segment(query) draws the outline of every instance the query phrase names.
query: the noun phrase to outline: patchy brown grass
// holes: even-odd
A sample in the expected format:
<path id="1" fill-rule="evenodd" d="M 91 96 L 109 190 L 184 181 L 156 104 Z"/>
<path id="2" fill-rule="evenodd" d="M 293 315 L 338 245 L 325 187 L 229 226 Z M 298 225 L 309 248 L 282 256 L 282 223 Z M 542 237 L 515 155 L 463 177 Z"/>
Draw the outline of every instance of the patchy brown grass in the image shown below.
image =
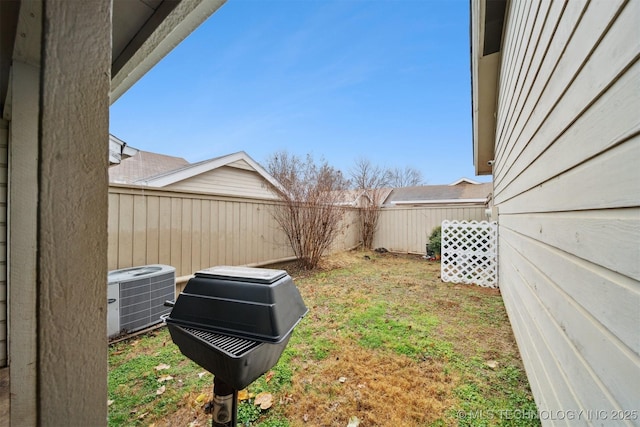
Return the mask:
<path id="1" fill-rule="evenodd" d="M 357 416 L 361 421 L 361 425 L 408 426 L 426 425 L 443 416 L 447 408 L 453 404 L 451 397 L 452 377 L 443 373 L 443 364 L 437 361 L 416 361 L 406 356 L 381 354 L 363 349 L 354 343 L 345 340 L 338 343 L 339 352 L 321 363 L 304 364 L 294 377 L 291 393 L 300 397 L 286 407 L 284 413 L 292 425 L 333 426 L 346 425 L 350 417 Z"/>
<path id="2" fill-rule="evenodd" d="M 241 421 L 250 426 L 346 426 L 351 417 L 358 417 L 361 427 L 378 426 L 500 425 L 500 419 L 479 420 L 460 418 L 459 411 L 535 410 L 520 358 L 498 290 L 473 286 L 445 284 L 439 279 L 440 265 L 413 255 L 352 251 L 324 258 L 318 271 L 306 271 L 291 263 L 275 266 L 286 269 L 294 279 L 310 312 L 296 329 L 280 361 L 274 368 L 274 379 L 268 383 L 263 376 L 248 388 L 252 392 L 268 391 L 274 394 L 276 404 L 267 411 L 247 415 L 254 411 L 250 401 L 241 403 Z M 176 426 L 209 426 L 212 420 L 203 410 L 204 403 L 211 399 L 210 377 L 203 383 L 192 383 L 181 388 L 176 383 L 167 385 L 167 393 L 174 392 L 174 402 L 161 410 L 136 408 L 137 413 L 149 412 L 141 422 L 132 417 L 133 425 Z M 154 355 L 154 345 L 172 346 L 158 332 L 163 344 L 140 343 L 133 347 L 133 354 Z M 122 349 L 118 363 L 132 363 L 137 359 Z M 181 366 L 184 385 L 200 368 L 192 368 L 193 374 Z M 521 420 L 510 425 L 538 425 L 537 420 Z M 158 406 L 158 398 L 150 404 Z"/>

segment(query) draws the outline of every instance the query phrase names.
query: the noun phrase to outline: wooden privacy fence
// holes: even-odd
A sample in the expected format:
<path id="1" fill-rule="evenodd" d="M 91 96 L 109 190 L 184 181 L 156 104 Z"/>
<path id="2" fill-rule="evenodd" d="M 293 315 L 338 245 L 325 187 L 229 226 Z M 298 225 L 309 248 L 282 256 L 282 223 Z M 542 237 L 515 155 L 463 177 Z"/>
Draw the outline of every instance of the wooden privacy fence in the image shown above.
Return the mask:
<path id="1" fill-rule="evenodd" d="M 271 214 L 277 201 L 162 190 L 112 184 L 109 189 L 108 270 L 151 264 L 166 264 L 175 267 L 177 276 L 187 276 L 198 270 L 217 265 L 261 265 L 293 258 L 293 253 L 285 235 Z M 375 246 L 398 252 L 425 253 L 425 247 L 432 230 L 444 220 L 485 220 L 485 207 L 412 207 L 383 209 L 374 241 Z M 330 250 L 336 252 L 357 247 L 360 241 L 357 209 L 349 207 L 340 231 Z"/>
<path id="2" fill-rule="evenodd" d="M 285 235 L 273 218 L 271 212 L 276 203 L 272 200 L 227 197 L 223 196 L 160 190 L 129 186 L 113 185 L 109 188 L 108 264 L 110 270 L 150 264 L 166 264 L 175 267 L 177 277 L 189 275 L 198 270 L 217 265 L 259 265 L 291 258 L 293 254 Z M 358 237 L 356 212 L 350 210 L 345 217 L 342 231 L 332 246 L 332 251 L 339 251 L 357 246 Z"/>
<path id="3" fill-rule="evenodd" d="M 396 208 L 386 208 L 382 210 L 377 231 L 374 240 L 374 247 L 383 247 L 391 251 L 413 253 L 425 253 L 429 237 L 434 228 L 440 225 L 445 220 L 472 220 L 481 221 L 487 219 L 485 207 L 469 206 L 465 207 L 418 207 Z"/>

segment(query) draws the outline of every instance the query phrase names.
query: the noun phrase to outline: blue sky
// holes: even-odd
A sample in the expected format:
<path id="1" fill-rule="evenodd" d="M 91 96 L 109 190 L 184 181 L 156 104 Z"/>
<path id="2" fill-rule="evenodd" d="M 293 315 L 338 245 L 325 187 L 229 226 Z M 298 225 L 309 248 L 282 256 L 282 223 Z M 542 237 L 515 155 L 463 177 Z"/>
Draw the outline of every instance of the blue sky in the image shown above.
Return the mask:
<path id="1" fill-rule="evenodd" d="M 469 53 L 469 4 L 467 0 L 277 0 L 273 1 L 230 0 L 117 101 L 111 106 L 109 131 L 136 148 L 181 157 L 194 162 L 243 150 L 262 165 L 270 155 L 281 150 L 302 156 L 310 153 L 347 173 L 358 158 L 366 158 L 374 164 L 392 168 L 409 166 L 420 170 L 427 184 L 446 184 L 464 176 L 487 182 L 491 177 L 475 177 L 472 158 L 471 101 Z"/>

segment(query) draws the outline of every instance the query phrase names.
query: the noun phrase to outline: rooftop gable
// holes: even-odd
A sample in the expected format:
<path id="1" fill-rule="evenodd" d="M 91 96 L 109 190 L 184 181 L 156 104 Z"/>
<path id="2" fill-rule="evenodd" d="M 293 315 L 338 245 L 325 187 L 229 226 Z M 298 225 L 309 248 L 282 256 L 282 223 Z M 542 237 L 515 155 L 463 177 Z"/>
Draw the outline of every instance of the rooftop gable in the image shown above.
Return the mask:
<path id="1" fill-rule="evenodd" d="M 243 151 L 191 164 L 186 165 L 177 169 L 170 170 L 156 175 L 138 179 L 135 183 L 152 187 L 164 187 L 184 180 L 209 171 L 225 166 L 254 171 L 276 188 L 282 190 L 280 183 L 246 153 Z"/>

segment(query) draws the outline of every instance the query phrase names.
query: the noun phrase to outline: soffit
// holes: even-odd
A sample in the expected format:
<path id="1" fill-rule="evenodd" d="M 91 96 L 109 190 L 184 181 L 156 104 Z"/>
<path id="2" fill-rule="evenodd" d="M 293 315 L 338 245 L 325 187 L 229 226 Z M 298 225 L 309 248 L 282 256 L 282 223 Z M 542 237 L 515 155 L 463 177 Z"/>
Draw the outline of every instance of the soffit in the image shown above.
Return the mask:
<path id="1" fill-rule="evenodd" d="M 224 4 L 226 0 L 113 0 L 112 23 L 112 78 L 111 99 L 112 103 L 213 13 Z M 0 110 L 4 109 L 5 102 L 10 102 L 9 86 L 11 63 L 18 59 L 38 66 L 39 59 L 40 33 L 42 22 L 40 11 L 42 3 L 38 1 L 0 0 Z M 36 58 L 32 58 L 30 52 L 36 52 Z"/>

